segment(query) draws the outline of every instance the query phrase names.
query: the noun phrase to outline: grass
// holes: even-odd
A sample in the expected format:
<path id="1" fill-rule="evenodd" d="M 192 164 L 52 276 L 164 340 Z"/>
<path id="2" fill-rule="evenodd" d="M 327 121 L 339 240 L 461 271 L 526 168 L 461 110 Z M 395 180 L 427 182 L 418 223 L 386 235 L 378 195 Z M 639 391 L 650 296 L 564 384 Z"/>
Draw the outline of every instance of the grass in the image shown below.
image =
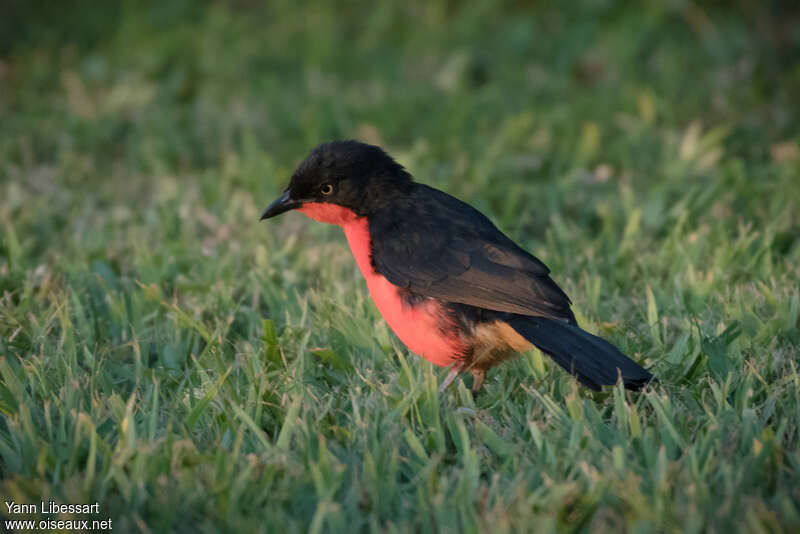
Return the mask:
<path id="1" fill-rule="evenodd" d="M 503 2 L 346 4 L 275 2 L 264 8 L 249 2 L 77 3 L 73 6 L 10 2 L 0 47 L 0 496 L 18 503 L 100 503 L 100 514 L 73 518 L 112 519 L 115 532 L 307 531 L 466 532 L 797 532 L 800 528 L 800 209 L 800 38 L 796 8 L 743 1 L 732 7 L 683 3 L 541 2 L 529 8 Z M 378 317 L 340 232 L 293 215 L 258 225 L 257 217 L 310 148 L 323 140 L 352 137 L 382 144 L 420 180 L 457 195 L 490 215 L 503 230 L 546 262 L 574 302 L 579 322 L 653 368 L 662 384 L 640 395 L 613 388 L 598 395 L 581 388 L 536 351 L 489 372 L 484 392 L 474 402 L 460 379 L 442 396 L 435 389 L 445 372 L 408 353 Z"/>

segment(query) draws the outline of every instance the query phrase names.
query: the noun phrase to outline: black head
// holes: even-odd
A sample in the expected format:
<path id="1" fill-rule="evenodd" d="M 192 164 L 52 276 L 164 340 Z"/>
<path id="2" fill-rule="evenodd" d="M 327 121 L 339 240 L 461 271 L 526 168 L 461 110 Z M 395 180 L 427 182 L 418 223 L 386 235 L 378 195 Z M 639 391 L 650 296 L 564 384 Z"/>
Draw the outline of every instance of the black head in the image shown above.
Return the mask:
<path id="1" fill-rule="evenodd" d="M 331 203 L 348 208 L 360 216 L 368 216 L 381 208 L 396 194 L 407 190 L 412 183 L 412 178 L 404 169 L 379 147 L 351 140 L 330 142 L 317 146 L 295 170 L 287 187 L 279 198 L 265 210 L 261 217 L 262 220 L 299 207 L 306 203 Z"/>

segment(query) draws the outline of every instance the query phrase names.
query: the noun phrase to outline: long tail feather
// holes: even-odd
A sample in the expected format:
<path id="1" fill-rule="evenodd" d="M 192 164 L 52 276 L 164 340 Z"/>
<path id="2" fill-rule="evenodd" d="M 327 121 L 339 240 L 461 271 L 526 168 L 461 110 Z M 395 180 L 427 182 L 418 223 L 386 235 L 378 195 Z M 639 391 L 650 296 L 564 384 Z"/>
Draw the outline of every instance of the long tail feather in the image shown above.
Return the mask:
<path id="1" fill-rule="evenodd" d="M 609 342 L 585 331 L 575 325 L 545 318 L 515 315 L 507 323 L 526 339 L 547 354 L 559 365 L 578 379 L 581 383 L 594 390 L 600 390 L 602 385 L 614 385 L 621 374 L 625 388 L 637 391 L 654 379 L 653 375 L 625 355 Z"/>

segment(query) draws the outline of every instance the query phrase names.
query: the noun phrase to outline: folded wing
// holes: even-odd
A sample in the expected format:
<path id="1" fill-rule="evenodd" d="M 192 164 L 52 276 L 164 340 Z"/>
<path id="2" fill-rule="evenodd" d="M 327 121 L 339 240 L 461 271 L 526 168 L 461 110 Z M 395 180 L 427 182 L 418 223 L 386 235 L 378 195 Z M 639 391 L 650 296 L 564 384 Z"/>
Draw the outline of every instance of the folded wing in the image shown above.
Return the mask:
<path id="1" fill-rule="evenodd" d="M 518 246 L 501 232 L 482 214 L 470 206 L 442 192 L 423 186 L 417 186 L 424 189 L 390 217 L 374 217 L 370 224 L 373 246 L 373 266 L 392 283 L 418 294 L 495 311 L 551 318 L 574 324 L 570 300 L 549 276 L 549 269 L 539 260 Z"/>

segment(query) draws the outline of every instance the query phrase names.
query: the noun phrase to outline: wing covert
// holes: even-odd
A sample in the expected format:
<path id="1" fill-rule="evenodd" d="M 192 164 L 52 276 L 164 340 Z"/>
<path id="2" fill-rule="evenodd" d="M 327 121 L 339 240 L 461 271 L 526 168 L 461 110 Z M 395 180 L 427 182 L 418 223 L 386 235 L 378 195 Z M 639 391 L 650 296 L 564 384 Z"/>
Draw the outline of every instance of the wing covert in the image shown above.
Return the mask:
<path id="1" fill-rule="evenodd" d="M 541 261 L 522 249 L 502 233 L 482 214 L 470 206 L 437 190 L 425 187 L 425 195 L 389 217 L 374 217 L 370 224 L 373 266 L 393 284 L 422 295 L 496 311 L 552 318 L 574 323 L 568 297 L 549 276 L 549 270 Z"/>

